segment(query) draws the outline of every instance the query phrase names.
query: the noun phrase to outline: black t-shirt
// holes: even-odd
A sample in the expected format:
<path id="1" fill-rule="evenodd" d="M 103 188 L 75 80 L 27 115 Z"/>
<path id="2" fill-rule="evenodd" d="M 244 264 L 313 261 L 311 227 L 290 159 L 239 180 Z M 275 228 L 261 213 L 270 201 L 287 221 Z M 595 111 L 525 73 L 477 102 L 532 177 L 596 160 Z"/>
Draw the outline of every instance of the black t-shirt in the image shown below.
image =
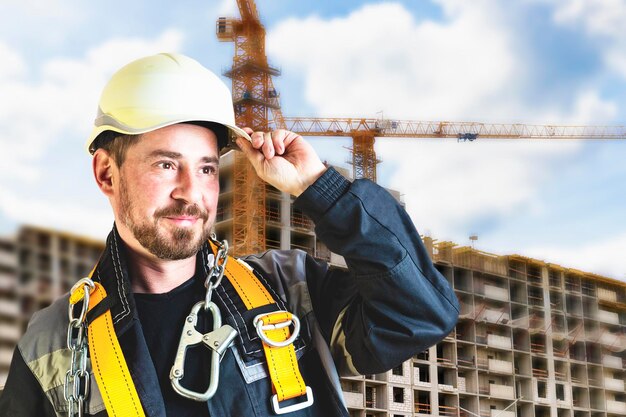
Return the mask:
<path id="1" fill-rule="evenodd" d="M 195 401 L 182 397 L 173 390 L 169 377 L 170 371 L 174 361 L 185 319 L 194 304 L 199 301 L 204 299 L 205 290 L 202 281 L 192 278 L 167 293 L 159 294 L 134 294 L 135 300 L 144 335 L 159 381 L 166 409 L 167 415 L 174 417 L 209 416 L 206 403 Z M 205 345 L 198 345 L 189 349 L 185 364 L 184 377 L 181 382 L 183 386 L 198 392 L 205 392 L 208 386 L 208 382 L 210 366 L 210 352 Z M 208 332 L 204 313 L 199 315 L 197 330 L 203 333 Z"/>

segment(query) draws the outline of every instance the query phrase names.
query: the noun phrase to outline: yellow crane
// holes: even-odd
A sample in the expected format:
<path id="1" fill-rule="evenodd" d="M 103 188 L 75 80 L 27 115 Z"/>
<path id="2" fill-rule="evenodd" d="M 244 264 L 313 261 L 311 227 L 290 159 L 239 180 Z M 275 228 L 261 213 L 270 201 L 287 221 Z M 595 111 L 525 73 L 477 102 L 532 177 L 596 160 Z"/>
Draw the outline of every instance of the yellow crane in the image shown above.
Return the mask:
<path id="1" fill-rule="evenodd" d="M 241 18 L 219 18 L 216 27 L 218 40 L 234 42 L 235 50 L 232 67 L 224 74 L 232 79 L 232 93 L 237 125 L 249 127 L 255 130 L 268 131 L 271 125 L 284 128 L 278 95 L 272 83 L 272 77 L 281 73 L 269 65 L 265 53 L 265 28 L 261 24 L 254 0 L 237 0 Z M 243 155 L 236 152 L 233 170 L 234 185 L 232 205 L 233 209 L 232 252 L 236 255 L 248 253 L 257 253 L 265 250 L 265 184 L 255 173 L 252 167 Z"/>
<path id="2" fill-rule="evenodd" d="M 412 138 L 454 138 L 468 142 L 480 138 L 600 139 L 626 139 L 626 126 L 571 126 L 479 123 L 475 122 L 439 122 L 361 118 L 328 118 L 284 117 L 281 110 L 278 93 L 273 85 L 272 76 L 280 76 L 280 71 L 268 64 L 265 52 L 265 29 L 261 22 L 254 0 L 237 0 L 241 19 L 219 17 L 216 26 L 217 40 L 234 42 L 235 48 L 232 68 L 224 74 L 232 79 L 232 91 L 237 125 L 265 131 L 274 128 L 285 128 L 305 136 L 353 137 L 352 159 L 354 178 L 368 178 L 376 182 L 376 166 L 379 162 L 374 151 L 375 138 L 393 137 Z M 232 247 L 235 255 L 265 251 L 265 184 L 256 175 L 253 169 L 244 156 L 236 152 L 234 166 Z"/>

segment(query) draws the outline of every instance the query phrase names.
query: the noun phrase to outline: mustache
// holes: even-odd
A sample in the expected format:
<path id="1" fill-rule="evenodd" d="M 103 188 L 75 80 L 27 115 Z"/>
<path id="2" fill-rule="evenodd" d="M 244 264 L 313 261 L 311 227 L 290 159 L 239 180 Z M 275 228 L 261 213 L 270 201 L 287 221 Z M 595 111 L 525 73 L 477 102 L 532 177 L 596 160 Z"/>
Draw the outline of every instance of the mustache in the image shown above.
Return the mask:
<path id="1" fill-rule="evenodd" d="M 206 210 L 203 210 L 194 204 L 195 205 L 179 205 L 171 206 L 160 209 L 155 212 L 155 217 L 159 218 L 163 217 L 190 216 L 199 218 L 206 222 L 208 220 L 209 214 Z"/>

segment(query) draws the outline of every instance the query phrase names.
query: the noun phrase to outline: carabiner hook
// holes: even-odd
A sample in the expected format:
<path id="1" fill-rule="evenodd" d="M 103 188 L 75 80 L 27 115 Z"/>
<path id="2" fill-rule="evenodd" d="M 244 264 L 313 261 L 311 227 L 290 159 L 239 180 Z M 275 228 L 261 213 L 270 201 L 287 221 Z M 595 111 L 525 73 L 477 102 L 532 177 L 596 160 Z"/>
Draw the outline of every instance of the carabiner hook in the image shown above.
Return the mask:
<path id="1" fill-rule="evenodd" d="M 206 402 L 215 394 L 219 383 L 219 367 L 221 356 L 230 345 L 238 332 L 229 325 L 222 326 L 221 314 L 218 308 L 213 302 L 209 302 L 205 308 L 205 301 L 200 301 L 193 306 L 190 314 L 186 317 L 175 359 L 174 364 L 170 372 L 170 378 L 173 389 L 179 394 L 184 397 L 192 400 Z M 192 391 L 182 386 L 180 382 L 184 375 L 184 367 L 187 348 L 199 344 L 204 343 L 207 347 L 211 349 L 211 362 L 209 378 L 209 385 L 207 389 L 204 393 Z M 196 328 L 199 311 L 203 308 L 211 311 L 213 319 L 213 329 L 210 333 L 204 334 L 197 331 Z"/>

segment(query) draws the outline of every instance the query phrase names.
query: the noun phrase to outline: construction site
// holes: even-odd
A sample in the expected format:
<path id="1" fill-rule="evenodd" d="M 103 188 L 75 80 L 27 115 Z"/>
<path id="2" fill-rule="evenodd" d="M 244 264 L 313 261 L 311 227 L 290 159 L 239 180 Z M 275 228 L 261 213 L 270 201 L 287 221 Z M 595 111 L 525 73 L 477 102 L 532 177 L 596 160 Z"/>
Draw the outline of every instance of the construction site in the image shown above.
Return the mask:
<path id="1" fill-rule="evenodd" d="M 424 242 L 437 268 L 454 288 L 462 307 L 457 328 L 441 342 L 387 373 L 342 379 L 344 397 L 351 416 L 358 417 L 436 416 L 461 417 L 607 417 L 626 414 L 626 283 L 597 275 L 516 255 L 500 256 L 424 237 Z M 105 243 L 58 231 L 23 226 L 15 237 L 0 240 L 0 387 L 6 380 L 13 350 L 33 312 L 48 305 L 72 286 L 76 276 L 85 276 L 98 258 Z M 316 238 L 310 221 L 294 210 L 281 193 L 268 189 L 266 205 L 267 245 L 274 248 L 298 248 L 339 267 L 346 266 L 341 257 L 332 253 Z M 215 229 L 228 231 L 234 220 L 227 203 L 223 203 Z M 226 186 L 223 190 L 224 202 L 233 192 Z M 226 184 L 233 179 L 225 174 L 223 180 Z"/>
<path id="2" fill-rule="evenodd" d="M 457 327 L 441 342 L 386 373 L 341 379 L 346 406 L 353 417 L 445 416 L 450 417 L 608 417 L 626 414 L 626 282 L 518 255 L 485 253 L 472 247 L 422 236 L 432 261 L 454 290 L 462 306 Z M 389 137 L 454 139 L 468 142 L 482 138 L 514 138 L 563 139 L 626 138 L 624 127 L 571 126 L 434 122 L 361 118 L 313 118 L 284 116 L 273 80 L 281 71 L 269 64 L 265 52 L 265 30 L 253 0 L 237 0 L 241 18 L 221 18 L 215 23 L 218 40 L 235 43 L 232 67 L 223 74 L 231 79 L 237 125 L 264 131 L 281 128 L 306 136 L 349 137 L 353 140 L 349 158 L 350 168 L 335 167 L 350 180 L 365 178 L 375 181 L 379 161 L 374 149 L 375 140 Z M 104 246 L 103 242 L 60 231 L 25 225 L 13 236 L 0 237 L 0 388 L 6 381 L 13 350 L 32 314 L 67 292 L 76 281 L 90 272 Z M 234 256 L 274 249 L 299 249 L 336 267 L 347 267 L 342 257 L 331 252 L 315 235 L 313 222 L 293 206 L 293 197 L 261 181 L 241 152 L 228 152 L 220 161 L 220 196 L 214 229 L 219 238 L 229 240 Z M 388 190 L 401 203 L 402 190 Z"/>

